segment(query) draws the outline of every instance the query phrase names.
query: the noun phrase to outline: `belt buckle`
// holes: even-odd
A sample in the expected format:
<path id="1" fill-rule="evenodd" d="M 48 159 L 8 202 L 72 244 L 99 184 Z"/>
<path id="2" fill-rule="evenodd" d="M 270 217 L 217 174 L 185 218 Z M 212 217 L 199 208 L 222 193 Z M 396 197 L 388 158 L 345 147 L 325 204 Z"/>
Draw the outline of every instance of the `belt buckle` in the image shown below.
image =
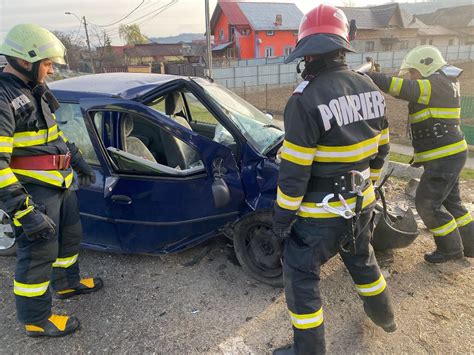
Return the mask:
<path id="1" fill-rule="evenodd" d="M 59 170 L 66 170 L 69 166 L 71 156 L 69 152 L 67 154 L 61 155 L 57 155 L 58 159 L 58 163 L 57 165 Z"/>
<path id="2" fill-rule="evenodd" d="M 351 174 L 351 189 L 350 193 L 353 193 L 361 196 L 364 190 L 367 185 L 367 182 L 363 175 L 360 171 L 355 170 L 351 170 L 349 173 Z"/>
<path id="3" fill-rule="evenodd" d="M 441 133 L 440 135 L 438 132 L 438 125 L 440 128 L 441 124 L 442 123 L 435 123 L 433 126 L 433 133 L 436 138 L 439 138 L 444 136 L 445 135 Z"/>

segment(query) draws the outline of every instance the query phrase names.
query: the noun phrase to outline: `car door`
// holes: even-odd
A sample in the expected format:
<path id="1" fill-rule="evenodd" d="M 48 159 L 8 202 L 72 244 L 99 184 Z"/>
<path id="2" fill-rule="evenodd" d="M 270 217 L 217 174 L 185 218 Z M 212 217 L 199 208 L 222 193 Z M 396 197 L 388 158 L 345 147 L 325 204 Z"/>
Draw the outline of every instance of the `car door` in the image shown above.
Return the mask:
<path id="1" fill-rule="evenodd" d="M 144 253 L 173 252 L 192 246 L 215 234 L 218 229 L 237 218 L 244 203 L 244 196 L 238 168 L 230 149 L 184 127 L 149 107 L 136 102 L 116 99 L 80 100 L 81 108 L 90 119 L 99 112 L 116 117 L 112 124 L 115 138 L 110 142 L 111 146 L 103 146 L 107 159 L 108 171 L 105 175 L 104 184 L 104 217 L 116 224 L 123 251 Z M 140 157 L 134 152 L 126 152 L 120 144 L 122 124 L 126 115 L 132 115 L 149 125 L 145 131 L 167 133 L 195 152 L 199 158 L 191 167 L 170 167 L 159 163 L 159 156 L 153 162 Z M 230 194 L 230 198 L 225 205 L 216 204 L 214 191 L 219 191 L 222 186 L 222 179 Z M 129 137 L 134 138 L 133 142 L 143 144 L 143 138 Z"/>

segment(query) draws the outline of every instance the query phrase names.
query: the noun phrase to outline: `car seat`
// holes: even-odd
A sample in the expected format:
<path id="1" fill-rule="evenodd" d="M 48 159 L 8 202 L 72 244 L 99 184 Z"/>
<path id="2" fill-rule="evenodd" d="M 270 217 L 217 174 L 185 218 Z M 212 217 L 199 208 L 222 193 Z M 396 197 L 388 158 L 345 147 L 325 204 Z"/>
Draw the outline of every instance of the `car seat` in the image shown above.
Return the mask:
<path id="1" fill-rule="evenodd" d="M 156 160 L 153 155 L 144 143 L 138 138 L 132 135 L 134 125 L 133 118 L 127 114 L 122 117 L 122 129 L 124 137 L 123 144 L 124 151 L 134 155 L 148 160 L 156 163 Z"/>
<path id="2" fill-rule="evenodd" d="M 161 129 L 161 135 L 169 167 L 178 167 L 181 169 L 187 169 L 194 163 L 196 163 L 199 159 L 197 152 L 184 142 Z M 192 129 L 187 120 L 178 114 L 183 114 L 184 106 L 184 102 L 180 92 L 174 92 L 167 95 L 165 99 L 165 113 L 174 121 L 184 127 L 192 131 Z"/>

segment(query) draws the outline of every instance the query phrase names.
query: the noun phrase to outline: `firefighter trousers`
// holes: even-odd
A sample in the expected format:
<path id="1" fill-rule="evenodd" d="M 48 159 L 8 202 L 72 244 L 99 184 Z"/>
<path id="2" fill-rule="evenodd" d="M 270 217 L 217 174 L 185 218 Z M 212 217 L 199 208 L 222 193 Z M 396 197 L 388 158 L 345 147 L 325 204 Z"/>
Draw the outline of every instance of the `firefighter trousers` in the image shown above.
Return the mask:
<path id="1" fill-rule="evenodd" d="M 79 272 L 78 255 L 82 234 L 82 230 L 79 213 L 77 197 L 75 191 L 50 188 L 33 184 L 24 184 L 27 190 L 40 210 L 51 218 L 56 225 L 56 233 L 48 240 L 29 241 L 20 227 L 16 228 L 17 254 L 14 288 L 18 320 L 24 324 L 28 324 L 40 322 L 48 318 L 51 314 L 52 299 L 49 287 L 50 283 L 54 290 L 61 290 L 79 287 Z"/>
<path id="2" fill-rule="evenodd" d="M 373 322 L 380 326 L 384 327 L 394 323 L 394 315 L 386 283 L 379 269 L 370 241 L 372 230 L 372 219 L 373 207 L 364 210 L 360 217 L 360 226 L 367 226 L 357 238 L 355 253 L 345 252 L 340 247 L 341 240 L 348 231 L 348 221 L 340 217 L 324 219 L 304 218 L 298 218 L 285 245 L 283 256 L 283 268 L 286 299 L 294 332 L 294 349 L 296 354 L 325 354 L 324 323 L 322 305 L 319 286 L 320 280 L 320 266 L 339 253 L 355 284 L 356 290 L 363 301 L 364 309 Z"/>
<path id="3" fill-rule="evenodd" d="M 474 224 L 470 213 L 462 203 L 460 195 L 459 184 L 459 179 L 460 173 L 465 164 L 467 157 L 467 152 L 462 152 L 452 157 L 430 161 L 423 163 L 424 171 L 420 179 L 420 182 L 416 192 L 416 196 L 415 200 L 417 211 L 424 223 L 433 235 L 438 251 L 444 254 L 456 254 L 463 250 L 463 243 L 466 255 L 474 254 Z"/>

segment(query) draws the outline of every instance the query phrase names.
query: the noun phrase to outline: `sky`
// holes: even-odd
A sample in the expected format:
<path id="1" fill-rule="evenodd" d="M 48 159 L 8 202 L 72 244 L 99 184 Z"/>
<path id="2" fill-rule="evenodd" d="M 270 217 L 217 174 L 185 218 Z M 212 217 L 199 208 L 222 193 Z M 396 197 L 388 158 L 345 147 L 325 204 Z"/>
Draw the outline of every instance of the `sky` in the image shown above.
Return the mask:
<path id="1" fill-rule="evenodd" d="M 85 39 L 85 31 L 78 18 L 85 16 L 87 23 L 92 45 L 98 45 L 98 33 L 105 30 L 112 40 L 112 44 L 117 45 L 123 44 L 118 35 L 118 27 L 120 23 L 126 24 L 138 23 L 142 33 L 149 37 L 160 37 L 176 35 L 182 33 L 205 33 L 205 0 L 60 0 L 0 0 L 0 41 L 4 38 L 9 29 L 18 23 L 36 23 L 49 29 L 65 32 L 81 39 Z M 356 6 L 377 5 L 387 2 L 387 0 L 326 0 L 325 3 L 336 5 L 351 4 Z M 259 0 L 271 2 L 294 2 L 304 14 L 321 2 L 313 0 Z M 216 6 L 217 0 L 210 0 L 210 16 Z M 141 4 L 139 8 L 123 21 L 115 23 L 125 17 Z M 176 2 L 170 6 L 166 7 L 170 2 Z M 70 12 L 74 15 L 66 15 L 65 12 Z"/>

